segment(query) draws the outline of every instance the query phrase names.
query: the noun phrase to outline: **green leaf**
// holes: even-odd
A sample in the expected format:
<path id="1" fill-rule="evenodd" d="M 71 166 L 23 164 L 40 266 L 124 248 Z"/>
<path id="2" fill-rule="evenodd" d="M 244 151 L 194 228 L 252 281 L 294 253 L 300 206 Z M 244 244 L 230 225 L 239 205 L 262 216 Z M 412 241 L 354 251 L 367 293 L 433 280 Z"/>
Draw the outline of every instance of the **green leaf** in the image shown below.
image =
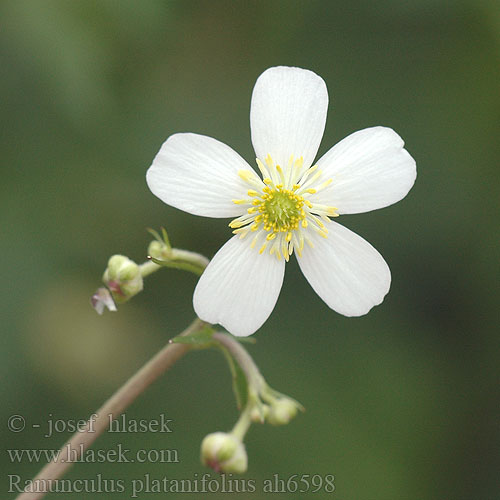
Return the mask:
<path id="1" fill-rule="evenodd" d="M 257 340 L 253 337 L 234 337 L 239 343 L 246 344 L 256 344 Z"/>
<path id="2" fill-rule="evenodd" d="M 242 409 L 246 404 L 248 397 L 248 385 L 246 377 L 240 366 L 234 359 L 227 349 L 220 344 L 216 345 L 218 346 L 225 356 L 229 366 L 231 372 L 232 378 L 232 386 L 235 396 L 238 409 Z"/>
<path id="3" fill-rule="evenodd" d="M 199 347 L 207 347 L 212 346 L 213 343 L 212 336 L 214 332 L 213 328 L 207 326 L 203 328 L 203 329 L 188 335 L 182 336 L 177 336 L 170 340 L 170 343 L 188 344 Z"/>
<path id="4" fill-rule="evenodd" d="M 248 397 L 248 385 L 246 377 L 239 364 L 235 363 L 234 362 L 233 383 L 233 389 L 237 402 L 238 408 L 240 409 L 245 407 Z"/>

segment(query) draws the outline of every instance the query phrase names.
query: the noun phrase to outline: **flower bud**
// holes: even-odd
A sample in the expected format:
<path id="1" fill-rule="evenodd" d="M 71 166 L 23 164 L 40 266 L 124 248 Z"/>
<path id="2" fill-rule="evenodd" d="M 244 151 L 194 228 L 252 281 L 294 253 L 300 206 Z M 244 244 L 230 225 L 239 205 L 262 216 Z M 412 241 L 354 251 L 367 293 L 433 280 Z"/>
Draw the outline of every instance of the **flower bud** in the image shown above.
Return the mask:
<path id="1" fill-rule="evenodd" d="M 232 434 L 217 432 L 207 435 L 204 439 L 201 446 L 201 460 L 203 464 L 213 468 L 216 472 L 225 473 L 244 473 L 247 469 L 247 456 L 245 448 L 242 442 Z"/>
<path id="2" fill-rule="evenodd" d="M 297 413 L 298 408 L 297 403 L 290 399 L 286 398 L 282 398 L 274 401 L 271 405 L 269 412 L 267 416 L 267 421 L 272 425 L 284 425 L 289 423 L 291 419 L 293 419 Z"/>
<path id="3" fill-rule="evenodd" d="M 143 290 L 143 280 L 141 275 L 140 268 L 137 264 L 125 256 L 119 255 L 114 255 L 109 259 L 107 268 L 103 276 L 103 280 L 111 292 L 116 303 L 125 302 L 138 293 Z"/>
<path id="4" fill-rule="evenodd" d="M 163 254 L 165 250 L 166 246 L 158 240 L 154 240 L 149 244 L 148 249 L 148 255 L 157 259 L 161 259 L 164 257 Z"/>
<path id="5" fill-rule="evenodd" d="M 269 406 L 265 404 L 262 404 L 258 406 L 254 406 L 251 411 L 250 415 L 252 422 L 259 423 L 264 423 L 269 413 Z"/>

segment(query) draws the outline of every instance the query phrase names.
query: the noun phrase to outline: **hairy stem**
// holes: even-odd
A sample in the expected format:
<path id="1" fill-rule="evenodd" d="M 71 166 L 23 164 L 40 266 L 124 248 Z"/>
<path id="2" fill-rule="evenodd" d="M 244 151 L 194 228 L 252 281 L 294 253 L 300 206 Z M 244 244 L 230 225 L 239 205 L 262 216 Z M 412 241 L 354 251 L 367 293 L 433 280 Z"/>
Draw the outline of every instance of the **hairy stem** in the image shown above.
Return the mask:
<path id="1" fill-rule="evenodd" d="M 86 450 L 108 427 L 110 422 L 115 419 L 152 383 L 167 370 L 192 347 L 188 344 L 179 344 L 168 344 L 163 348 L 151 359 L 96 411 L 94 415 L 87 421 L 87 425 L 74 434 L 61 448 L 57 461 L 48 463 L 32 481 L 31 486 L 27 486 L 26 490 L 18 496 L 16 500 L 37 500 L 43 498 L 50 490 L 50 483 L 63 475 L 72 464 L 76 456 L 76 462 L 80 457 L 82 452 Z M 181 335 L 188 335 L 202 329 L 206 324 L 197 318 Z"/>

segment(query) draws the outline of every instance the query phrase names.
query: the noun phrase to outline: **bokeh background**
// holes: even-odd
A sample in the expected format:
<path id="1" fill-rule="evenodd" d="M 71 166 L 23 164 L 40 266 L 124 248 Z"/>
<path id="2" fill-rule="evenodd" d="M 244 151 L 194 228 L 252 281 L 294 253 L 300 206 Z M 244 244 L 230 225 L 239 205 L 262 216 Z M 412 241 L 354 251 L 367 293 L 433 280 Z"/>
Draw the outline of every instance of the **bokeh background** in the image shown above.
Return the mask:
<path id="1" fill-rule="evenodd" d="M 180 271 L 164 270 L 147 279 L 144 292 L 115 312 L 98 317 L 88 304 L 111 254 L 123 253 L 139 262 L 145 259 L 149 237 L 144 228 L 166 226 L 174 245 L 212 256 L 230 235 L 225 222 L 191 216 L 164 205 L 148 191 L 144 174 L 163 141 L 173 132 L 190 131 L 217 137 L 253 163 L 249 129 L 249 102 L 254 81 L 263 70 L 276 64 L 311 68 L 326 80 L 331 102 L 320 154 L 351 132 L 377 124 L 394 128 L 404 139 L 418 166 L 418 180 L 407 198 L 395 206 L 367 214 L 342 217 L 341 223 L 361 234 L 383 254 L 393 271 L 392 290 L 382 305 L 360 319 L 345 318 L 328 309 L 307 284 L 294 261 L 289 266 L 276 311 L 256 335 L 257 343 L 249 348 L 270 384 L 301 401 L 308 410 L 286 427 L 253 426 L 246 439 L 250 468 L 243 478 L 256 480 L 257 492 L 239 497 L 261 499 L 263 479 L 305 474 L 335 474 L 335 493 L 298 494 L 299 498 L 378 499 L 500 499 L 498 282 L 499 278 L 498 183 L 500 120 L 500 12 L 497 0 L 253 1 L 11 0 L 0 3 L 0 82 L 2 123 L 0 205 L 1 301 L 1 473 L 2 498 L 10 498 L 8 473 L 27 480 L 39 470 L 40 463 L 12 463 L 4 449 L 58 448 L 69 434 L 44 439 L 42 430 L 48 418 L 85 419 L 125 380 L 193 318 L 191 297 L 196 278 Z M 73 479 L 102 477 L 126 480 L 152 478 L 189 479 L 210 471 L 199 464 L 199 443 L 208 432 L 230 429 L 237 417 L 228 370 L 219 352 L 191 353 L 155 384 L 128 410 L 128 418 L 157 418 L 162 413 L 173 420 L 173 434 L 106 434 L 94 448 L 163 448 L 179 450 L 180 464 L 78 463 L 66 477 Z M 25 416 L 29 428 L 18 434 L 7 431 L 7 418 L 14 413 Z M 47 498 L 130 498 L 129 488 L 124 494 L 50 494 Z M 164 498 L 166 493 L 140 494 L 143 499 Z M 171 498 L 198 498 L 202 495 L 167 495 Z"/>

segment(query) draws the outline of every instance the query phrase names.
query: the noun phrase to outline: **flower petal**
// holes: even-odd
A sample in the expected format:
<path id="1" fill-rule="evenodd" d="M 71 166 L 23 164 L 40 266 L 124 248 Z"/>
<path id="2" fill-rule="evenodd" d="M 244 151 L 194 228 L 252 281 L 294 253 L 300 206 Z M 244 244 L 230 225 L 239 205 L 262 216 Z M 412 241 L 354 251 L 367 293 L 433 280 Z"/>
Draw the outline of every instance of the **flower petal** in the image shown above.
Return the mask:
<path id="1" fill-rule="evenodd" d="M 247 198 L 248 187 L 238 175 L 239 169 L 252 170 L 250 166 L 230 147 L 210 137 L 189 133 L 171 135 L 160 149 L 146 175 L 148 185 L 153 194 L 169 205 L 193 214 L 211 217 L 230 217 L 241 215 L 241 207 L 233 203 L 232 199 Z"/>
<path id="2" fill-rule="evenodd" d="M 404 198 L 414 183 L 416 176 L 416 165 L 414 160 L 404 148 L 404 142 L 398 134 L 389 128 L 379 126 L 360 130 L 350 135 L 331 148 L 317 163 L 323 172 L 322 180 L 330 178 L 334 181 L 329 186 L 314 197 L 314 202 L 336 206 L 338 213 L 348 214 L 365 212 L 388 206 Z"/>
<path id="3" fill-rule="evenodd" d="M 389 290 L 391 278 L 390 271 L 382 256 L 365 240 L 342 225 L 333 222 L 328 225 L 329 233 L 326 239 L 311 230 L 308 235 L 314 244 L 314 248 L 305 247 L 302 257 L 298 257 L 298 262 L 303 273 L 315 291 L 329 307 L 346 316 L 360 316 L 365 314 L 374 306 L 380 304 Z"/>
<path id="4" fill-rule="evenodd" d="M 257 157 L 263 161 L 269 154 L 276 163 L 282 166 L 287 165 L 292 154 L 295 159 L 303 157 L 305 167 L 310 166 L 315 158 L 325 127 L 328 103 L 328 95 L 326 85 L 322 78 L 308 70 L 290 67 L 273 67 L 261 74 L 257 80 L 252 95 L 250 117 L 252 141 Z"/>
<path id="5" fill-rule="evenodd" d="M 260 254 L 257 249 L 250 247 L 250 241 L 234 236 L 219 250 L 205 270 L 198 283 L 194 293 L 193 302 L 196 313 L 203 320 L 213 324 L 219 323 L 235 336 L 247 336 L 252 334 L 262 325 L 272 312 L 278 297 L 283 281 L 285 263 L 283 259 L 278 260 L 267 252 Z"/>

